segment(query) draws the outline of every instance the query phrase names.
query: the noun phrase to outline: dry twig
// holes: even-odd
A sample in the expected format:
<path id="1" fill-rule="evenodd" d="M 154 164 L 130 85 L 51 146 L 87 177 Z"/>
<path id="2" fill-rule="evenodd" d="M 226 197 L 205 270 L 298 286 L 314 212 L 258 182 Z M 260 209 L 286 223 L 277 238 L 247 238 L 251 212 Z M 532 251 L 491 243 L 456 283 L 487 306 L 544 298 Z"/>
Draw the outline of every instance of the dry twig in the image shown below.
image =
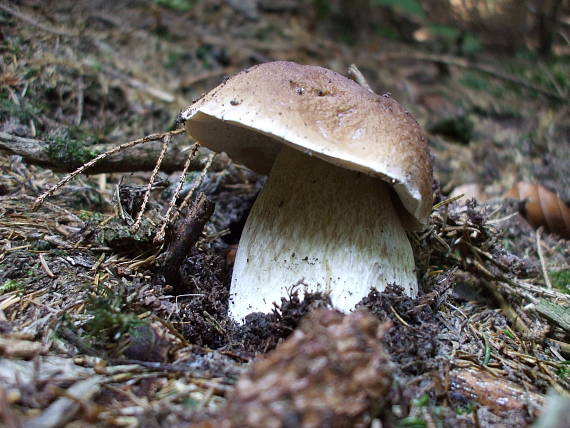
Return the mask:
<path id="1" fill-rule="evenodd" d="M 537 250 L 538 254 L 545 283 L 548 289 L 552 289 L 552 286 L 546 267 L 544 255 L 541 246 L 541 242 L 540 235 L 542 230 L 542 226 L 536 230 L 536 240 Z"/>
<path id="2" fill-rule="evenodd" d="M 162 225 L 160 229 L 157 233 L 155 237 L 155 242 L 160 242 L 164 240 L 165 231 L 167 226 L 172 222 L 171 218 L 171 213 L 174 208 L 191 162 L 199 146 L 198 143 L 195 143 L 189 152 L 188 156 L 182 171 L 176 188 L 171 199 Z"/>
<path id="3" fill-rule="evenodd" d="M 348 74 L 359 84 L 371 92 L 374 93 L 372 89 L 364 76 L 355 64 L 351 64 L 348 69 Z"/>
<path id="4" fill-rule="evenodd" d="M 186 207 L 190 201 L 195 191 L 202 183 L 205 177 L 211 166 L 214 159 L 216 153 L 212 153 L 208 159 L 197 181 L 192 187 L 184 199 L 180 206 L 180 210 Z M 179 212 L 175 213 L 172 220 L 174 221 L 177 217 Z"/>
<path id="5" fill-rule="evenodd" d="M 155 168 L 153 170 L 147 184 L 147 188 L 144 195 L 143 201 L 138 214 L 136 220 L 131 229 L 132 233 L 135 234 L 138 230 L 140 226 L 145 209 L 149 199 L 151 190 L 155 181 L 157 175 L 159 171 L 169 144 L 171 140 L 171 135 L 166 135 L 162 140 L 162 148 L 159 156 L 156 162 Z"/>
<path id="6" fill-rule="evenodd" d="M 49 189 L 36 199 L 32 207 L 32 210 L 39 208 L 45 199 L 53 194 L 57 190 L 69 182 L 73 178 L 97 163 L 101 160 L 111 155 L 140 144 L 152 141 L 161 140 L 167 136 L 177 135 L 185 132 L 184 127 L 176 130 L 163 133 L 149 135 L 145 137 L 122 144 L 111 149 L 106 152 L 100 154 L 90 161 L 86 163 L 65 177 Z"/>

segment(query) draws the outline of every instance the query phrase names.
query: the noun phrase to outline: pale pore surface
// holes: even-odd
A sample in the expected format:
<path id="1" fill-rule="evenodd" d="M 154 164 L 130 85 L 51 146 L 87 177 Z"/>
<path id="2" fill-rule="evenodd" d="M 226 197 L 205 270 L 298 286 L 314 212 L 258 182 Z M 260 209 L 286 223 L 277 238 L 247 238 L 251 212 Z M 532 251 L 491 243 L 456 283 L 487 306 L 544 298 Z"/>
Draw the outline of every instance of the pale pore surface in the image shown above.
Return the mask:
<path id="1" fill-rule="evenodd" d="M 274 302 L 280 303 L 281 297 L 286 297 L 291 286 L 301 280 L 308 285 L 298 290 L 329 292 L 333 305 L 343 311 L 350 311 L 373 287 L 381 291 L 389 284 L 394 283 L 404 288 L 406 294 L 416 296 L 417 286 L 412 249 L 391 202 L 387 185 L 378 179 L 340 168 L 285 146 L 274 164 L 272 171 L 247 220 L 239 245 L 231 283 L 230 313 L 238 322 L 251 312 L 270 312 Z"/>

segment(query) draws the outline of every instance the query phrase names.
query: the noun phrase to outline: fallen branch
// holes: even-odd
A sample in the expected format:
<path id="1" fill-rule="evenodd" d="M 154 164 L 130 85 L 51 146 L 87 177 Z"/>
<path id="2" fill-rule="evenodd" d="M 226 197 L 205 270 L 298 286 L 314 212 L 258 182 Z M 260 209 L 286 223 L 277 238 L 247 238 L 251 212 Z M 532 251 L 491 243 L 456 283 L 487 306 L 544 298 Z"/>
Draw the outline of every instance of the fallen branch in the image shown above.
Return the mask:
<path id="1" fill-rule="evenodd" d="M 80 159 L 73 159 L 63 160 L 53 158 L 50 154 L 50 142 L 42 140 L 20 137 L 0 131 L 0 151 L 10 155 L 20 155 L 26 163 L 41 166 L 57 172 L 71 172 L 82 166 L 84 162 Z M 133 147 L 126 151 L 120 152 L 101 160 L 90 168 L 86 173 L 91 174 L 143 171 L 149 171 L 154 168 L 162 147 L 156 144 L 146 144 Z M 185 151 L 188 147 L 187 141 L 169 143 L 165 156 L 160 170 L 168 173 L 180 170 L 186 157 Z M 209 158 L 210 151 L 201 147 L 190 165 L 190 170 L 201 170 Z M 87 148 L 96 153 L 105 153 L 117 145 L 114 144 L 96 144 Z M 219 171 L 227 166 L 227 158 L 218 155 L 212 167 L 212 171 Z"/>
<path id="2" fill-rule="evenodd" d="M 449 373 L 450 383 L 450 389 L 460 396 L 465 396 L 494 413 L 499 414 L 509 411 L 526 410 L 535 417 L 537 413 L 545 398 L 540 394 L 525 390 L 515 383 L 505 379 L 498 378 L 487 372 L 473 368 L 468 369 L 454 369 Z"/>

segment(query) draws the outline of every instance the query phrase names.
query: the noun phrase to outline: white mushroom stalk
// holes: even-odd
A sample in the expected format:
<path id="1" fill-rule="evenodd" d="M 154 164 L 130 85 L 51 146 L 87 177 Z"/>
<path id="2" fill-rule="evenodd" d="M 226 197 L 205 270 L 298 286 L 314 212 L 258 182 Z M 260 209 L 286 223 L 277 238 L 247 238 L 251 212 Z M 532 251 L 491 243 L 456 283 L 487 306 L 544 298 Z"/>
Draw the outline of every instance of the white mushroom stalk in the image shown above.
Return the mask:
<path id="1" fill-rule="evenodd" d="M 417 286 L 412 249 L 392 202 L 388 186 L 381 181 L 363 174 L 341 168 L 285 146 L 274 164 L 266 184 L 254 204 L 242 234 L 235 262 L 231 286 L 230 315 L 238 321 L 253 312 L 270 312 L 274 302 L 280 302 L 280 298 L 286 296 L 292 285 L 302 280 L 303 287 L 298 291 L 321 292 L 329 294 L 333 305 L 341 311 L 348 312 L 374 288 L 381 291 L 389 284 L 396 284 L 404 288 L 406 294 L 416 296 Z"/>

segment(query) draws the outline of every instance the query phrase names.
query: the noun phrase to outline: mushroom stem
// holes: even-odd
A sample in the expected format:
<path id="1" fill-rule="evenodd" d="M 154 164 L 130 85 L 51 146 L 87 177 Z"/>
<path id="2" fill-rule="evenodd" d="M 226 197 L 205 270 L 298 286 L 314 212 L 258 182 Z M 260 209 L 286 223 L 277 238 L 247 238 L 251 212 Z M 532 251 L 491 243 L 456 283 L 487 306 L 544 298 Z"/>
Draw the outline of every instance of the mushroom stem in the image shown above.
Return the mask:
<path id="1" fill-rule="evenodd" d="M 417 286 L 412 249 L 392 202 L 388 185 L 376 178 L 334 166 L 324 161 L 284 146 L 274 164 L 267 182 L 258 197 L 247 220 L 238 249 L 231 283 L 230 314 L 236 321 L 242 321 L 247 314 L 254 312 L 270 312 L 275 302 L 288 295 L 291 286 L 302 280 L 304 291 L 329 293 L 334 306 L 344 312 L 350 311 L 373 287 L 382 292 L 388 284 L 400 285 L 409 296 L 416 296 Z"/>

